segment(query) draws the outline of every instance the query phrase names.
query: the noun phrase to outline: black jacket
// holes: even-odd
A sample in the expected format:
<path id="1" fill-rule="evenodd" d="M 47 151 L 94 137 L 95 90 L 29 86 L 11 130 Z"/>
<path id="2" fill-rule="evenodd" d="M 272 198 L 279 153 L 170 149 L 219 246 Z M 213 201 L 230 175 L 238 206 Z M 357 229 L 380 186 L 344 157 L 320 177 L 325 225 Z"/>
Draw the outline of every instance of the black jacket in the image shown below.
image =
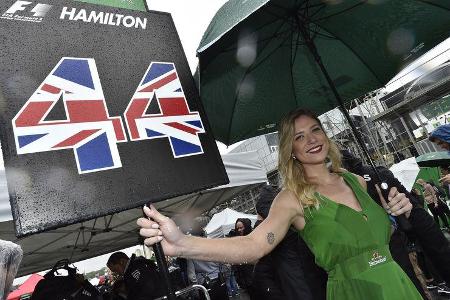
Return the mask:
<path id="1" fill-rule="evenodd" d="M 295 300 L 299 299 L 306 300 L 322 300 L 326 299 L 326 288 L 327 276 L 326 272 L 315 264 L 314 256 L 296 230 L 290 229 L 282 240 L 273 251 L 258 261 L 255 267 L 254 272 L 253 286 L 258 300 L 276 300 L 280 299 L 287 300 Z"/>
<path id="2" fill-rule="evenodd" d="M 276 267 L 276 272 L 281 284 L 281 288 L 287 300 L 303 299 L 307 300 L 311 299 L 316 300 L 326 299 L 326 293 L 327 273 L 321 268 L 315 264 L 315 257 L 295 229 L 289 229 L 285 237 L 275 249 L 272 253 L 273 261 Z"/>
<path id="3" fill-rule="evenodd" d="M 161 280 L 156 265 L 151 261 L 142 257 L 137 257 L 133 254 L 130 259 L 128 266 L 123 276 L 127 292 L 128 299 L 139 300 L 143 300 L 154 299 L 162 296 L 163 292 L 161 288 Z"/>

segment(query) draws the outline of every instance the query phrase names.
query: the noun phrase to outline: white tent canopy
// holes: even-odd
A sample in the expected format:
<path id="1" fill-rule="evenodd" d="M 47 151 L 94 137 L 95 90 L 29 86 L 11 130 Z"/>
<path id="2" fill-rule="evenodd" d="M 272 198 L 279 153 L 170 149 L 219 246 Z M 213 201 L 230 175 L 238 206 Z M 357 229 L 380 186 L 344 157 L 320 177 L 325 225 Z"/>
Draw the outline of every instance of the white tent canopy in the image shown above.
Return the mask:
<path id="1" fill-rule="evenodd" d="M 257 219 L 256 215 L 247 214 L 239 212 L 229 208 L 227 208 L 222 211 L 218 213 L 214 214 L 212 218 L 205 228 L 206 233 L 207 237 L 212 238 L 224 237 L 227 234 L 235 227 L 235 223 L 238 218 L 247 218 L 251 220 L 253 227 Z"/>
<path id="2" fill-rule="evenodd" d="M 14 229 L 5 181 L 3 168 L 0 172 L 0 218 L 4 218 L 0 225 L 0 239 L 12 241 L 22 246 L 24 256 L 18 274 L 20 276 L 51 268 L 56 261 L 67 257 L 71 262 L 75 262 L 140 244 L 140 241 L 136 224 L 136 219 L 142 215 L 142 210 L 138 208 L 76 224 L 29 236 L 20 239 L 15 237 Z M 267 181 L 267 177 L 255 151 L 243 153 L 227 154 L 222 157 L 230 182 L 229 184 L 211 189 L 177 197 L 156 203 L 155 206 L 163 213 L 169 216 L 177 216 L 180 222 L 186 222 L 222 203 L 242 193 Z"/>
<path id="3" fill-rule="evenodd" d="M 415 157 L 411 157 L 391 166 L 390 170 L 406 189 L 407 191 L 411 191 L 414 184 L 417 176 L 420 170 Z"/>

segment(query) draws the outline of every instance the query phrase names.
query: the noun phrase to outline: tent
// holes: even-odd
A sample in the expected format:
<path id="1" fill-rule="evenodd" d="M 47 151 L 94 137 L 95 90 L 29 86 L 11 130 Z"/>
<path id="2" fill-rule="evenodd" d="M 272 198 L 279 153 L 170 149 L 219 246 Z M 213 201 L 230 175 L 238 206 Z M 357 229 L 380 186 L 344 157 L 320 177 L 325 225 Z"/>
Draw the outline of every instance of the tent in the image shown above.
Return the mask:
<path id="1" fill-rule="evenodd" d="M 140 240 L 135 220 L 142 215 L 142 210 L 137 208 L 56 229 L 22 238 L 15 238 L 13 220 L 8 220 L 0 223 L 0 239 L 12 241 L 20 245 L 23 250 L 23 260 L 18 272 L 18 276 L 24 275 L 51 268 L 56 261 L 67 257 L 71 262 L 75 262 L 140 244 Z M 156 203 L 156 207 L 162 212 L 169 216 L 182 216 L 184 220 L 189 220 L 238 195 L 267 181 L 267 177 L 256 152 L 225 154 L 222 157 L 230 182 L 226 185 L 211 189 L 177 197 Z M 0 174 L 0 209 L 8 206 L 9 211 L 0 211 L 0 218 L 10 215 L 10 206 L 1 202 L 8 201 L 7 192 L 5 198 L 5 182 L 1 181 L 4 175 Z"/>
<path id="2" fill-rule="evenodd" d="M 31 294 L 34 290 L 38 282 L 44 278 L 45 277 L 38 275 L 40 274 L 32 274 L 23 284 L 19 286 L 19 288 L 13 291 L 8 295 L 7 300 L 18 300 L 23 296 L 29 294 Z"/>
<path id="3" fill-rule="evenodd" d="M 230 232 L 230 230 L 234 228 L 236 220 L 239 218 L 247 218 L 251 220 L 252 226 L 255 224 L 257 217 L 256 215 L 247 214 L 239 212 L 229 208 L 227 208 L 222 211 L 218 213 L 214 214 L 212 218 L 205 228 L 206 233 L 208 238 L 214 238 L 223 237 Z"/>
<path id="4" fill-rule="evenodd" d="M 390 170 L 406 189 L 406 190 L 410 192 L 416 180 L 416 178 L 419 173 L 420 169 L 416 161 L 416 157 L 411 157 L 391 166 L 389 170 Z"/>

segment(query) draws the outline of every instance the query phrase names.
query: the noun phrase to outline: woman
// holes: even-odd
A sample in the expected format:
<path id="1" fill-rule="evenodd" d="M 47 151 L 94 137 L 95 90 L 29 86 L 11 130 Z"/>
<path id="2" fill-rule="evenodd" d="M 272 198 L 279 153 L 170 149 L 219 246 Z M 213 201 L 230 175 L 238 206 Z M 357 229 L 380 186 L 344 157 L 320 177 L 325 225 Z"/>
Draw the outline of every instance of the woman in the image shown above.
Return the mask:
<path id="1" fill-rule="evenodd" d="M 160 241 L 167 255 L 180 256 L 213 261 L 225 261 L 235 263 L 254 261 L 270 252 L 283 238 L 290 226 L 297 229 L 316 257 L 316 262 L 328 272 L 327 299 L 421 299 L 420 295 L 406 275 L 391 258 L 388 248 L 390 225 L 387 214 L 365 193 L 365 180 L 340 168 L 340 155 L 336 146 L 328 139 L 317 117 L 309 111 L 298 109 L 287 116 L 282 122 L 279 133 L 279 171 L 283 181 L 283 189 L 277 196 L 273 203 L 267 218 L 247 236 L 224 239 L 209 240 L 185 236 L 177 228 L 173 221 L 157 212 L 155 208 L 144 208 L 146 215 L 154 220 L 140 218 L 137 222 L 141 227 L 140 234 L 146 238 L 144 243 L 151 245 Z M 394 216 L 405 214 L 408 218 L 412 207 L 405 195 L 392 188 L 389 192 L 389 203 L 380 198 L 388 213 Z M 331 161 L 331 168 L 327 168 L 327 156 Z"/>
<path id="2" fill-rule="evenodd" d="M 252 283 L 254 264 L 233 264 L 232 267 L 232 271 L 239 286 L 239 288 L 243 289 L 249 294 L 251 299 L 255 299 L 252 287 Z M 252 232 L 252 224 L 250 219 L 246 218 L 238 218 L 235 223 L 235 232 L 237 236 L 246 236 Z"/>
<path id="3" fill-rule="evenodd" d="M 444 201 L 440 200 L 437 194 L 436 190 L 433 185 L 420 178 L 415 182 L 423 187 L 423 196 L 428 208 L 432 214 L 436 224 L 440 227 L 439 218 L 448 231 L 450 228 L 447 217 L 447 214 L 450 214 L 449 209 L 447 205 Z"/>
<path id="4" fill-rule="evenodd" d="M 450 124 L 445 124 L 440 126 L 439 126 L 431 132 L 430 137 L 429 135 L 429 140 L 445 150 L 450 151 Z"/>
<path id="5" fill-rule="evenodd" d="M 252 230 L 251 220 L 247 218 L 238 218 L 235 223 L 235 233 L 240 236 L 244 236 L 250 234 Z"/>

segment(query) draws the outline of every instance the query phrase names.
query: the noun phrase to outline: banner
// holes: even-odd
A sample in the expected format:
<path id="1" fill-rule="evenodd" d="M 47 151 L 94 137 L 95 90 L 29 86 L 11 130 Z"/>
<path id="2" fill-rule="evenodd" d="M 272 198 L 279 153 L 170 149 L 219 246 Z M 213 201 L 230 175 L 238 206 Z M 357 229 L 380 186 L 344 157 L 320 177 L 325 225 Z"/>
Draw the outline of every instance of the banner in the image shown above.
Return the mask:
<path id="1" fill-rule="evenodd" d="M 158 12 L 143 12 L 62 0 L 16 1 L 7 0 L 0 3 L 0 20 L 2 48 L 0 58 L 0 133 L 11 205 L 18 236 L 79 222 L 157 201 L 227 183 L 228 179 L 198 96 L 190 70 L 170 14 Z"/>

